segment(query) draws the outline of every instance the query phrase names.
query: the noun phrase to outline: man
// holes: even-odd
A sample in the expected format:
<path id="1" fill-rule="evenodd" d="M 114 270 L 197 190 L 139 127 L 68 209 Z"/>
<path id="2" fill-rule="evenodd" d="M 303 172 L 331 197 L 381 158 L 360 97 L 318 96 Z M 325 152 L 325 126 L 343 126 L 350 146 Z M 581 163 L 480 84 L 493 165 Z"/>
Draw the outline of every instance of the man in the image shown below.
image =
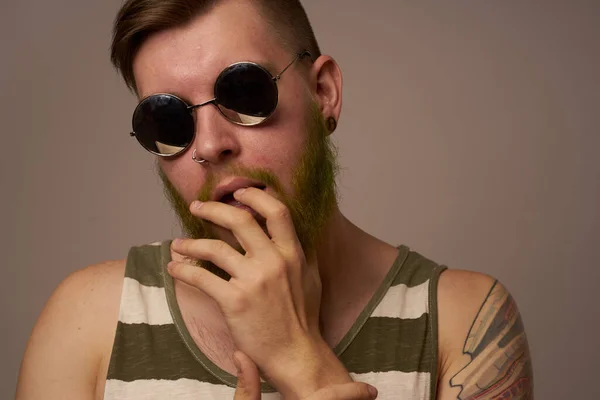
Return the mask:
<path id="1" fill-rule="evenodd" d="M 446 269 L 403 246 L 394 247 L 360 230 L 339 212 L 335 188 L 336 160 L 329 136 L 335 131 L 342 107 L 342 79 L 339 67 L 331 57 L 321 54 L 303 9 L 297 0 L 128 0 L 116 19 L 111 59 L 140 100 L 133 117 L 133 134 L 145 149 L 157 155 L 159 175 L 188 237 L 132 249 L 127 259 L 89 267 L 70 275 L 53 294 L 35 327 L 23 361 L 17 392 L 17 399 L 187 399 L 214 398 L 359 399 L 378 398 L 419 399 L 532 399 L 532 369 L 525 334 L 516 305 L 504 287 L 488 276 L 472 272 Z"/>

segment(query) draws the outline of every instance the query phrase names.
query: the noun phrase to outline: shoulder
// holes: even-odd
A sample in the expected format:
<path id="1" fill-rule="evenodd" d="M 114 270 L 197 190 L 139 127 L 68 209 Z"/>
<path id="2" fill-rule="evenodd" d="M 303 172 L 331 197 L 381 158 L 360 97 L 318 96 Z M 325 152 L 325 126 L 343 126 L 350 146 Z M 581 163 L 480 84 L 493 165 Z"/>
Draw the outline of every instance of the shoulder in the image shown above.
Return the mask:
<path id="1" fill-rule="evenodd" d="M 22 363 L 17 392 L 18 398 L 36 398 L 45 393 L 48 398 L 59 398 L 63 390 L 81 394 L 82 398 L 88 398 L 82 394 L 94 386 L 107 347 L 110 348 L 115 332 L 126 261 L 123 260 L 107 262 L 87 267 L 72 273 L 60 283 L 46 303 L 30 336 Z"/>
<path id="2" fill-rule="evenodd" d="M 112 342 L 114 332 L 118 318 L 119 307 L 124 278 L 126 261 L 118 260 L 92 265 L 72 273 L 59 285 L 46 304 L 34 329 L 59 329 L 65 335 L 74 339 L 80 338 L 88 345 L 100 348 L 108 342 Z"/>
<path id="3" fill-rule="evenodd" d="M 114 316 L 116 322 L 116 315 L 112 315 L 118 310 L 125 269 L 126 260 L 118 260 L 92 265 L 72 273 L 61 282 L 48 301 L 40 317 L 40 321 L 47 319 L 52 322 L 57 318 L 65 318 L 77 323 L 81 329 L 83 324 L 100 324 L 99 320 L 108 319 Z"/>
<path id="4" fill-rule="evenodd" d="M 69 322 L 81 329 L 87 324 L 99 324 L 98 320 L 105 318 L 110 318 L 112 313 L 118 308 L 125 270 L 126 260 L 118 260 L 92 265 L 72 273 L 61 282 L 47 302 L 39 318 L 35 329 L 47 324 L 54 325 L 60 320 L 62 324 Z"/>
<path id="5" fill-rule="evenodd" d="M 438 367 L 439 399 L 456 398 L 457 394 L 472 396 L 492 395 L 501 397 L 510 394 L 530 394 L 532 389 L 531 361 L 525 331 L 517 305 L 506 287 L 493 277 L 481 273 L 461 270 L 446 270 L 440 277 L 437 291 L 438 295 L 438 344 L 439 352 Z"/>
<path id="6" fill-rule="evenodd" d="M 55 294 L 64 291 L 79 293 L 80 290 L 93 289 L 109 289 L 115 283 L 122 279 L 125 271 L 126 259 L 109 261 L 89 266 L 73 272 L 65 278 L 57 288 Z"/>
<path id="7" fill-rule="evenodd" d="M 447 269 L 440 275 L 437 289 L 438 301 L 438 319 L 439 345 L 444 355 L 462 348 L 466 336 L 492 287 L 500 284 L 496 279 L 488 275 L 472 271 Z"/>

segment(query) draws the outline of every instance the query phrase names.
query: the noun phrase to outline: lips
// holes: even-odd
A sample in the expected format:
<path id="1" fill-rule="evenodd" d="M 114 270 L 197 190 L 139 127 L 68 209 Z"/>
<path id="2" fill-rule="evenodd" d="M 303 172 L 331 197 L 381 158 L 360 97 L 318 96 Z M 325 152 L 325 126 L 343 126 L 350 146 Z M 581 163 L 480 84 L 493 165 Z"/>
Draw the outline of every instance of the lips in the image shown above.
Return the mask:
<path id="1" fill-rule="evenodd" d="M 250 187 L 255 187 L 263 190 L 267 187 L 259 181 L 252 180 L 243 178 L 234 178 L 228 182 L 217 187 L 213 196 L 211 199 L 213 201 L 217 201 L 226 203 L 230 204 L 237 201 L 233 198 L 233 193 L 238 189 Z"/>

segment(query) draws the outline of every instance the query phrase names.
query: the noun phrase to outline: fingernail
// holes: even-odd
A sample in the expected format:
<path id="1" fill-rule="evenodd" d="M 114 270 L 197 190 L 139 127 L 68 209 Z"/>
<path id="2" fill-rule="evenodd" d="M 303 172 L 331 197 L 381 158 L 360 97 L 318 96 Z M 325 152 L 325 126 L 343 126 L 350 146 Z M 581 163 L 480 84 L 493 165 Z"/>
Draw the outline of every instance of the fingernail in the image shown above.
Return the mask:
<path id="1" fill-rule="evenodd" d="M 191 208 L 196 209 L 196 210 L 200 208 L 204 203 L 196 200 L 191 203 Z"/>
<path id="2" fill-rule="evenodd" d="M 376 398 L 378 394 L 378 392 L 376 388 L 370 385 L 366 385 L 368 386 L 367 388 L 370 395 L 374 397 L 372 398 Z"/>
<path id="3" fill-rule="evenodd" d="M 182 245 L 180 244 L 184 241 L 182 239 L 178 238 L 177 238 L 173 240 L 172 244 L 176 246 Z"/>
<path id="4" fill-rule="evenodd" d="M 175 266 L 175 262 L 172 261 L 168 263 L 167 267 L 168 271 L 172 271 Z"/>
<path id="5" fill-rule="evenodd" d="M 246 190 L 246 188 L 242 188 L 238 189 L 235 193 L 235 194 L 239 195 L 243 194 Z"/>

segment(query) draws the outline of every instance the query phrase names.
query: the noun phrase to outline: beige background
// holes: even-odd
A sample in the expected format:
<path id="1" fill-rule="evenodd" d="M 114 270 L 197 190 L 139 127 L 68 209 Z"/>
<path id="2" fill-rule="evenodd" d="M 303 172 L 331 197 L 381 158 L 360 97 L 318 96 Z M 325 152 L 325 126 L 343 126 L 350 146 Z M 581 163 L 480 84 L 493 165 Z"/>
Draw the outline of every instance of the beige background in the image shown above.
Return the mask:
<path id="1" fill-rule="evenodd" d="M 512 291 L 520 305 L 532 346 L 538 399 L 598 399 L 599 327 L 600 163 L 599 159 L 600 67 L 600 1 L 471 1 L 453 2 L 305 0 L 305 4 L 324 51 L 336 57 L 344 71 L 344 109 L 337 136 L 344 170 L 340 180 L 344 212 L 361 227 L 395 244 L 403 243 L 450 267 L 482 271 L 500 278 Z M 1 358 L 0 398 L 12 398 L 25 342 L 46 298 L 68 273 L 89 264 L 125 256 L 129 246 L 170 237 L 178 232 L 153 173 L 153 159 L 127 135 L 134 102 L 107 61 L 111 24 L 121 0 L 2 0 L 0 11 L 0 88 L 2 220 Z"/>

